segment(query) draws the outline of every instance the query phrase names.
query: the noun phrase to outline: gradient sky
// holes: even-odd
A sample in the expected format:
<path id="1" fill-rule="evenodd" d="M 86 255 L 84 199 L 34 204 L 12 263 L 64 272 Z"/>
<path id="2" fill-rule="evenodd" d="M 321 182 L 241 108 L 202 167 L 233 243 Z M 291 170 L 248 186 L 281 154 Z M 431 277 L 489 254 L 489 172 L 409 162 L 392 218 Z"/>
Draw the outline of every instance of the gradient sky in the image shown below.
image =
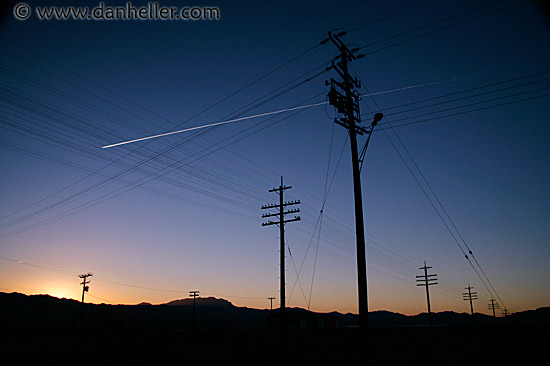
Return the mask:
<path id="1" fill-rule="evenodd" d="M 409 1 L 310 1 L 229 1 L 197 3 L 221 8 L 220 21 L 40 21 L 33 17 L 21 22 L 6 14 L 0 33 L 0 168 L 0 290 L 80 299 L 79 273 L 94 272 L 87 301 L 136 304 L 143 301 L 161 303 L 188 296 L 188 291 L 199 290 L 202 296 L 223 297 L 240 306 L 269 308 L 268 296 L 278 297 L 278 229 L 274 226 L 262 227 L 262 205 L 279 202 L 276 194 L 267 192 L 278 185 L 281 175 L 292 188 L 284 198 L 301 200 L 301 221 L 286 225 L 286 233 L 292 256 L 287 254 L 287 305 L 322 311 L 357 312 L 354 221 L 350 155 L 345 130 L 332 122 L 335 113 L 330 106 L 313 107 L 296 114 L 288 113 L 102 150 L 103 145 L 222 120 L 326 101 L 326 79 L 339 77 L 333 70 L 317 75 L 338 52 L 329 41 L 270 74 L 273 70 L 318 45 L 331 29 L 351 31 L 341 39 L 367 56 L 352 63 L 352 73 L 362 80 L 364 121 L 369 123 L 372 112 L 382 111 L 386 116 L 370 143 L 362 174 L 368 260 L 369 308 L 415 314 L 426 310 L 424 290 L 414 284 L 425 259 L 440 283 L 432 288 L 432 311 L 470 311 L 461 294 L 470 283 L 480 295 L 474 309 L 486 313 L 490 296 L 396 150 L 422 182 L 416 163 L 506 306 L 512 312 L 550 305 L 550 213 L 549 104 L 550 26 L 548 14 L 534 1 L 417 1 L 418 7 Z M 333 177 L 319 231 L 318 220 L 327 181 Z M 68 5 L 75 2 L 26 2 L 30 5 Z M 159 5 L 182 7 L 191 3 L 163 1 Z M 281 87 L 259 105 L 254 101 Z M 297 286 L 295 266 L 303 269 Z"/>

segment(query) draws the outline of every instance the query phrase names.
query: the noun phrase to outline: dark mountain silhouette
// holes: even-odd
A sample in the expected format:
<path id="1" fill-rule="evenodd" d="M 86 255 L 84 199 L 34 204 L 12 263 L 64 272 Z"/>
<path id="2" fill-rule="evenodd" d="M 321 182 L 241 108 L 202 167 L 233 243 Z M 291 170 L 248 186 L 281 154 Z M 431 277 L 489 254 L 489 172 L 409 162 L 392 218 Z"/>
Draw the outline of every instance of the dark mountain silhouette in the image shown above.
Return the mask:
<path id="1" fill-rule="evenodd" d="M 193 299 L 177 299 L 161 305 L 154 305 L 144 302 L 137 305 L 106 305 L 84 304 L 84 322 L 87 326 L 110 329 L 165 330 L 189 330 L 192 322 L 192 309 Z M 25 295 L 17 293 L 0 293 L 0 326 L 9 327 L 22 327 L 74 326 L 79 324 L 81 302 L 69 299 L 61 299 L 47 295 Z M 207 297 L 196 299 L 196 321 L 197 329 L 210 330 L 255 329 L 267 329 L 270 311 L 236 306 L 224 299 Z M 506 318 L 490 316 L 478 313 L 474 314 L 474 322 L 479 325 L 510 324 L 550 324 L 550 306 L 538 309 L 515 313 Z M 369 326 L 378 328 L 412 326 L 425 326 L 428 322 L 426 313 L 411 316 L 385 311 L 369 312 Z M 473 323 L 470 314 L 446 311 L 432 314 L 434 326 L 468 326 Z M 355 314 L 328 313 L 340 320 L 339 325 L 343 327 L 358 326 L 358 316 Z M 301 308 L 288 308 L 288 313 L 301 313 L 318 314 Z M 319 314 L 320 317 L 328 314 Z"/>
<path id="2" fill-rule="evenodd" d="M 2 364 L 34 365 L 39 364 L 73 365 L 76 359 L 81 365 L 114 364 L 162 364 L 189 363 L 239 365 L 278 360 L 285 364 L 305 365 L 310 364 L 359 364 L 365 344 L 358 327 L 358 315 L 334 312 L 321 314 L 298 308 L 288 309 L 287 323 L 294 328 L 285 332 L 285 354 L 281 354 L 281 332 L 267 326 L 277 323 L 277 311 L 263 310 L 235 306 L 226 300 L 213 298 L 196 298 L 196 331 L 191 331 L 192 315 L 192 299 L 179 299 L 158 306 L 143 302 L 138 305 L 102 305 L 84 304 L 83 322 L 80 326 L 80 302 L 69 299 L 60 299 L 46 295 L 28 295 L 0 292 L 0 341 L 3 347 Z M 370 358 L 373 364 L 387 365 L 524 364 L 528 355 L 528 365 L 550 365 L 550 354 L 546 350 L 547 339 L 540 334 L 548 334 L 550 327 L 550 307 L 511 314 L 508 318 L 495 318 L 481 314 L 475 314 L 476 327 L 472 327 L 472 319 L 467 313 L 443 312 L 433 314 L 434 327 L 427 327 L 427 313 L 411 316 L 385 311 L 369 312 Z"/>
<path id="3" fill-rule="evenodd" d="M 207 297 L 203 298 L 199 297 L 195 300 L 197 306 L 203 306 L 226 307 L 234 307 L 232 303 L 224 299 L 220 299 L 212 297 Z M 187 306 L 193 304 L 193 299 L 189 298 L 184 299 L 174 300 L 169 302 L 163 305 L 178 306 Z"/>

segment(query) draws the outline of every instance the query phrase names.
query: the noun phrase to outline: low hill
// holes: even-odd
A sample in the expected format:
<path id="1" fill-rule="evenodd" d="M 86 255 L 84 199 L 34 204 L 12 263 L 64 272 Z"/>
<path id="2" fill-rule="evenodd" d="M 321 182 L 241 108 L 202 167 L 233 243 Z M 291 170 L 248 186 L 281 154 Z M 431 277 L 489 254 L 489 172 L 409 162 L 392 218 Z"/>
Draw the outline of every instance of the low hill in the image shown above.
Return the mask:
<path id="1" fill-rule="evenodd" d="M 83 323 L 90 327 L 107 329 L 146 330 L 189 330 L 192 323 L 193 299 L 178 299 L 159 305 L 152 305 L 148 303 L 142 303 L 138 305 L 109 305 L 83 304 Z M 68 327 L 77 326 L 80 322 L 81 303 L 70 299 L 61 299 L 46 295 L 25 295 L 17 293 L 0 293 L 0 326 L 6 328 Z M 257 329 L 267 329 L 270 311 L 236 306 L 227 300 L 210 297 L 196 299 L 196 328 L 206 330 Z M 515 313 L 506 318 L 495 318 L 482 314 L 474 314 L 474 322 L 480 325 L 505 324 L 550 324 L 550 306 L 539 309 Z M 428 323 L 427 313 L 411 316 L 385 311 L 369 312 L 369 326 L 378 328 L 412 326 L 422 326 Z M 472 324 L 472 317 L 466 313 L 446 312 L 432 313 L 433 325 L 468 326 Z M 358 325 L 358 316 L 354 314 L 343 314 L 334 311 L 329 314 L 339 319 L 339 325 L 345 327 Z M 290 313 L 299 313 L 318 314 L 302 309 L 294 308 L 286 310 Z"/>

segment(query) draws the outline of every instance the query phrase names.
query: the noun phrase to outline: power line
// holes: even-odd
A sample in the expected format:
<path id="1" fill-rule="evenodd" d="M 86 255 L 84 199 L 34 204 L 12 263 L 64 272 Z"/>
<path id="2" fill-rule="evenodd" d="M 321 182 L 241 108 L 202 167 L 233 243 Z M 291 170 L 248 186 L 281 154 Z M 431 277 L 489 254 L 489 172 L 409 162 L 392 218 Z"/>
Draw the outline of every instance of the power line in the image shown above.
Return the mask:
<path id="1" fill-rule="evenodd" d="M 104 149 L 131 143 L 162 137 L 174 134 L 178 134 L 184 132 L 226 124 L 231 123 L 237 122 L 254 118 L 283 113 L 296 110 L 309 108 L 313 107 L 327 104 L 327 102 L 322 102 L 303 106 L 289 108 L 257 114 L 255 115 L 242 117 L 224 121 L 212 123 L 204 125 L 198 126 L 176 131 L 173 131 L 156 135 L 131 140 L 108 145 L 101 147 Z"/>
<path id="2" fill-rule="evenodd" d="M 519 4 L 524 2 L 527 0 L 523 0 L 480 14 L 455 23 L 433 30 L 387 46 L 365 53 L 364 56 L 366 56 L 383 51 L 384 50 L 395 47 L 426 36 L 436 33 L 467 22 L 483 17 Z M 487 6 L 503 1 L 504 0 L 499 0 L 492 2 L 446 18 L 437 21 L 414 29 L 373 43 L 358 48 L 358 50 L 367 48 L 379 43 L 396 38 L 445 21 L 474 11 Z"/>
<path id="3" fill-rule="evenodd" d="M 517 85 L 507 87 L 485 92 L 445 101 L 409 109 L 387 114 L 385 116 L 393 116 L 398 114 L 407 113 L 417 110 L 422 109 L 429 108 L 445 104 L 452 103 L 478 97 L 496 93 L 524 86 L 531 85 L 539 83 L 550 80 L 550 78 L 545 78 Z M 497 98 L 470 104 L 462 105 L 454 108 L 464 108 L 469 106 L 474 105 L 490 102 L 491 101 L 503 99 L 515 96 L 531 93 L 549 88 L 547 87 L 542 88 L 504 96 Z M 453 110 L 453 108 L 448 108 L 442 111 Z M 435 112 L 429 112 L 432 113 L 440 113 L 441 111 L 437 111 Z M 428 115 L 427 113 L 422 116 Z"/>
<path id="4" fill-rule="evenodd" d="M 41 265 L 4 256 L 0 256 L 0 260 L 41 270 L 58 273 L 70 276 L 72 277 L 77 275 L 78 272 Z M 95 275 L 94 277 L 96 282 L 106 283 L 112 285 L 126 287 L 143 290 L 159 292 L 178 293 L 183 293 L 187 291 L 180 289 L 168 289 L 148 287 L 133 284 L 114 281 Z M 215 294 L 215 296 L 226 298 L 248 299 L 252 299 L 256 300 L 265 298 L 261 297 L 254 297 L 225 294 Z M 114 304 L 115 302 L 99 298 L 88 293 L 88 295 Z"/>
<path id="5" fill-rule="evenodd" d="M 545 97 L 550 96 L 550 93 L 545 94 L 533 97 L 525 98 L 514 101 L 507 102 L 494 105 L 490 106 L 482 107 L 466 111 L 459 112 L 430 118 L 417 121 L 410 122 L 398 124 L 394 125 L 390 127 L 383 127 L 378 129 L 378 131 L 382 131 L 416 124 L 423 123 L 450 117 L 476 112 L 489 109 L 510 105 L 542 98 Z M 420 115 L 416 117 L 423 117 Z"/>
<path id="6" fill-rule="evenodd" d="M 41 222 L 25 228 L 17 230 L 1 235 L 0 238 L 15 235 L 35 228 L 77 213 L 120 195 L 130 190 L 141 186 L 154 179 L 161 177 L 174 170 L 180 168 L 226 147 L 259 132 L 264 129 L 275 125 L 304 111 L 298 110 L 292 114 L 259 129 L 251 132 L 246 135 L 231 141 L 231 139 L 251 129 L 250 127 L 229 137 L 226 141 L 228 141 L 225 145 L 220 146 L 216 149 L 205 152 L 203 155 L 197 156 L 199 153 L 194 154 L 190 157 L 196 159 L 182 163 L 177 161 L 169 165 L 157 172 L 153 173 L 141 178 L 128 187 L 124 186 L 103 195 L 87 203 L 75 207 L 64 213 L 56 215 L 52 218 L 44 220 Z M 312 99 L 318 97 L 323 92 L 303 101 L 307 102 Z M 272 118 L 271 117 L 260 123 L 264 123 Z M 186 141 L 183 141 L 179 144 L 182 144 Z M 120 172 L 115 177 L 121 174 Z"/>
<path id="7" fill-rule="evenodd" d="M 316 251 L 314 259 L 312 278 L 311 282 L 309 300 L 305 303 L 308 303 L 308 308 L 310 307 L 315 271 L 316 263 L 320 241 L 320 237 L 322 222 L 322 217 L 324 214 L 325 206 L 335 178 L 346 146 L 350 135 L 346 135 L 346 138 L 338 156 L 336 166 L 329 184 L 329 179 L 331 155 L 333 143 L 334 124 L 332 124 L 332 131 L 330 139 L 328 160 L 327 165 L 327 171 L 325 179 L 325 184 L 322 202 L 315 225 L 313 229 L 307 245 L 306 251 L 302 260 L 299 271 L 297 271 L 299 277 L 301 273 L 315 235 L 317 232 L 317 240 Z M 294 284 L 289 297 L 289 301 L 293 294 L 297 283 L 297 279 Z"/>
<path id="8" fill-rule="evenodd" d="M 115 304 L 115 302 L 101 298 L 94 295 L 92 295 L 88 293 L 88 297 L 89 296 L 93 298 L 97 299 L 110 304 Z"/>
<path id="9" fill-rule="evenodd" d="M 53 65 L 64 71 L 69 73 L 88 83 L 97 87 L 104 91 L 121 99 L 131 104 L 132 105 L 150 113 L 170 123 L 171 121 L 160 115 L 146 108 L 142 105 L 136 103 L 123 96 L 112 91 L 96 83 L 91 80 L 68 69 L 37 53 L 19 44 L 4 37 L 0 37 L 4 41 L 16 46 L 48 63 Z M 278 66 L 257 78 L 223 98 L 194 115 L 182 123 L 185 123 L 195 118 L 220 104 L 236 95 L 262 80 L 273 74 L 286 66 L 308 54 L 320 46 L 321 44 L 319 43 Z"/>
<path id="10" fill-rule="evenodd" d="M 366 27 L 380 22 L 391 18 L 411 10 L 425 5 L 433 1 L 434 0 L 428 0 L 406 8 L 388 15 L 369 22 L 363 24 L 346 31 L 342 35 L 350 33 L 361 29 Z"/>
<path id="11" fill-rule="evenodd" d="M 8 40 L 5 41 L 16 45 L 22 48 L 40 58 L 46 60 L 51 63 L 68 72 L 87 81 L 96 86 L 101 88 L 106 91 L 123 99 L 133 104 L 133 105 L 141 107 L 143 109 L 147 110 L 123 97 L 104 88 L 92 82 L 85 78 L 79 76 L 63 67 L 56 64 L 33 52 L 28 50 L 23 47 L 12 42 Z M 243 90 L 249 86 L 266 77 L 281 68 L 285 66 L 308 53 L 319 46 L 318 45 L 310 49 L 297 56 L 289 61 L 273 70 L 269 73 L 261 77 L 250 83 L 236 92 L 227 97 L 228 98 Z M 54 75 L 50 73 L 50 75 L 66 82 L 67 81 Z M 314 77 L 310 77 L 307 81 L 312 79 Z M 74 85 L 69 82 L 73 87 Z M 148 111 L 152 113 L 154 112 Z M 162 117 L 157 115 L 158 117 Z"/>
<path id="12" fill-rule="evenodd" d="M 462 90 L 425 99 L 407 103 L 395 106 L 389 107 L 384 108 L 385 111 L 402 108 L 413 105 L 435 100 L 469 92 L 477 90 L 489 88 L 495 86 L 513 82 L 547 74 L 550 73 L 550 70 L 543 71 L 520 76 L 509 79 L 496 82 L 472 88 Z M 380 93 L 370 93 L 363 96 L 374 96 Z M 549 78 L 544 78 L 546 79 L 541 79 L 535 82 L 547 80 Z M 392 116 L 391 112 L 390 114 L 386 114 L 386 116 Z"/>
<path id="13" fill-rule="evenodd" d="M 491 290 L 472 262 L 470 260 L 465 250 L 459 242 L 454 233 L 449 226 L 447 220 L 451 223 L 455 231 L 462 240 L 470 256 L 472 252 L 468 247 L 453 221 L 444 207 L 433 189 L 420 169 L 418 165 L 407 148 L 405 146 L 403 142 L 393 128 L 391 123 L 387 121 L 394 134 L 409 158 L 413 163 L 415 168 L 419 173 L 422 179 L 428 187 L 430 191 L 435 198 L 439 206 L 443 211 L 447 218 L 446 221 L 444 218 L 430 196 L 416 176 L 411 168 L 393 142 L 384 128 L 381 129 L 384 133 L 397 153 L 420 188 L 436 213 L 453 239 L 468 262 L 474 271 L 480 279 L 491 296 L 493 296 L 493 292 L 496 294 L 496 291 L 488 279 L 486 275 L 484 275 L 491 287 L 493 291 Z M 374 103 L 378 107 L 377 103 L 371 95 L 371 97 Z M 477 261 L 478 268 L 482 271 L 481 267 Z"/>
<path id="14" fill-rule="evenodd" d="M 304 291 L 303 288 L 302 284 L 300 280 L 300 275 L 298 272 L 295 261 L 294 260 L 287 236 L 285 234 L 285 239 L 287 247 L 288 252 L 292 262 L 294 270 L 296 274 L 296 280 L 299 285 L 302 294 L 306 305 L 308 304 L 308 301 Z M 289 295 L 288 303 L 290 303 L 290 297 Z M 309 311 L 309 306 L 308 309 Z"/>
<path id="15" fill-rule="evenodd" d="M 547 86 L 539 88 L 533 90 L 525 91 L 503 96 L 498 97 L 490 99 L 483 101 L 475 102 L 463 105 L 457 106 L 435 111 L 429 112 L 419 115 L 411 116 L 393 120 L 392 123 L 394 123 L 412 119 L 450 111 L 469 107 L 487 103 L 491 102 L 505 99 L 538 92 L 550 89 L 550 86 Z M 384 123 L 388 125 L 388 122 Z M 408 112 L 407 110 L 403 112 Z"/>

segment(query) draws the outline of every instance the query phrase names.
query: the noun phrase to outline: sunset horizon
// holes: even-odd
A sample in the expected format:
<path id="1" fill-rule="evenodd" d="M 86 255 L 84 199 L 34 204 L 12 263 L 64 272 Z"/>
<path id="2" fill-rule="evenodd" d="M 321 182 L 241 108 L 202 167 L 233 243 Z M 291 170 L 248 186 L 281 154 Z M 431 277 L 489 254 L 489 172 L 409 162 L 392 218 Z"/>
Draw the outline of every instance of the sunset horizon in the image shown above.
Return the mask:
<path id="1" fill-rule="evenodd" d="M 501 317 L 550 306 L 550 146 L 550 6 L 540 0 L 390 1 L 259 1 L 223 0 L 193 4 L 177 1 L 33 1 L 4 3 L 0 17 L 0 162 L 2 168 L 0 216 L 0 292 L 71 299 L 88 304 L 161 304 L 195 295 L 228 300 L 235 306 L 256 309 L 300 308 L 322 313 L 363 314 L 382 310 L 410 316 L 448 311 Z M 285 317 L 281 314 L 280 329 L 285 330 Z"/>

